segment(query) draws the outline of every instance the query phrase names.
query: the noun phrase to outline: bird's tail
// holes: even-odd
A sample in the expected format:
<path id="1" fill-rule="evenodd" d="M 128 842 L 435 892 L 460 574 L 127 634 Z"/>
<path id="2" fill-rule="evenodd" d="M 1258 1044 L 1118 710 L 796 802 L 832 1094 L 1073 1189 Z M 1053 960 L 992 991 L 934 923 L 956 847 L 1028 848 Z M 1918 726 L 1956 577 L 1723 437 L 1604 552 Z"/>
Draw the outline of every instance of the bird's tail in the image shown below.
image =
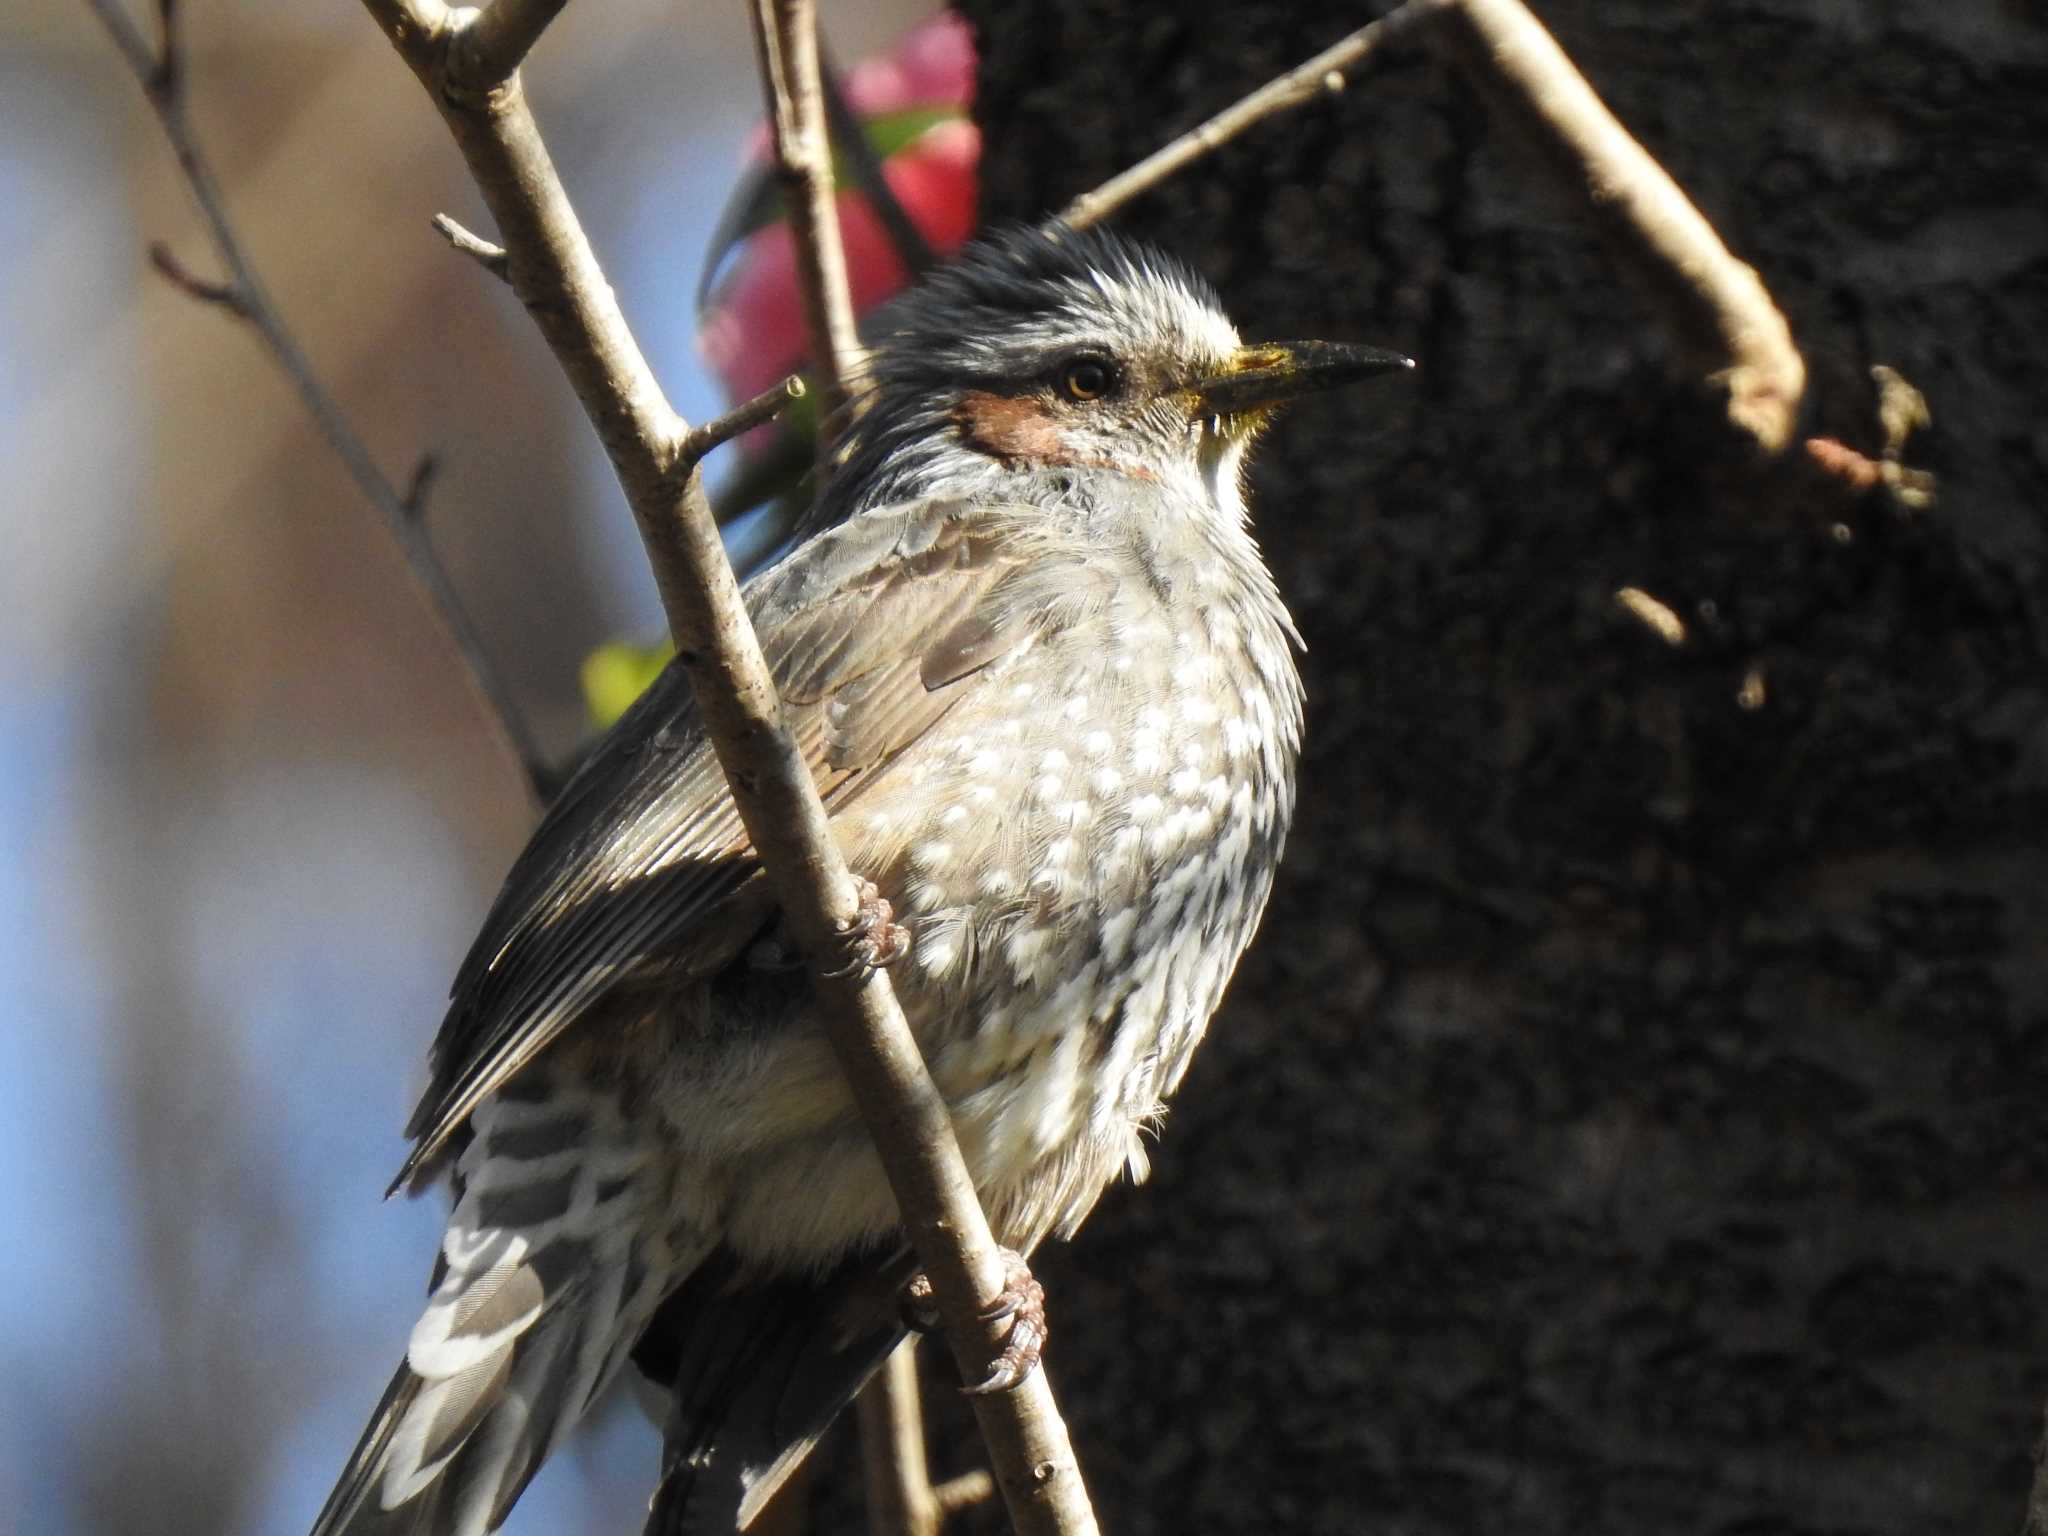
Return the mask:
<path id="1" fill-rule="evenodd" d="M 634 1356 L 651 1379 L 672 1386 L 661 1478 L 644 1536 L 716 1536 L 750 1528 L 760 1511 L 905 1334 L 901 1313 L 902 1288 L 916 1267 L 907 1247 L 853 1253 L 827 1273 L 748 1279 L 722 1250 L 705 1263 L 662 1305 Z"/>
<path id="2" fill-rule="evenodd" d="M 529 1074 L 478 1107 L 454 1177 L 458 1192 L 427 1307 L 412 1332 L 406 1356 L 314 1527 L 313 1536 L 482 1536 L 498 1527 L 528 1480 L 611 1379 L 665 1295 L 700 1257 L 671 1243 L 663 1192 L 649 1149 L 633 1145 L 611 1103 Z"/>

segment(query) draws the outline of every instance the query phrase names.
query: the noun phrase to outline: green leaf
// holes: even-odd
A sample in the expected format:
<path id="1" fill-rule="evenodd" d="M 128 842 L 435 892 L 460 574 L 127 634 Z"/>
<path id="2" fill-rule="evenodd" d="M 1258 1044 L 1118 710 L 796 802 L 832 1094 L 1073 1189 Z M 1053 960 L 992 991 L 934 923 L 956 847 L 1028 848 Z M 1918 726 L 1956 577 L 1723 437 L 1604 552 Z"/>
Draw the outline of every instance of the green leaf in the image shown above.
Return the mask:
<path id="1" fill-rule="evenodd" d="M 657 677 L 674 654 L 673 643 L 665 639 L 652 647 L 620 641 L 601 645 L 586 656 L 579 671 L 586 710 L 596 729 L 607 730 Z"/>
<path id="2" fill-rule="evenodd" d="M 942 105 L 925 105 L 867 120 L 865 126 L 867 137 L 877 157 L 884 161 L 909 145 L 938 123 L 965 118 L 965 111 L 959 107 Z M 835 158 L 835 173 L 842 185 L 847 178 L 847 173 Z"/>

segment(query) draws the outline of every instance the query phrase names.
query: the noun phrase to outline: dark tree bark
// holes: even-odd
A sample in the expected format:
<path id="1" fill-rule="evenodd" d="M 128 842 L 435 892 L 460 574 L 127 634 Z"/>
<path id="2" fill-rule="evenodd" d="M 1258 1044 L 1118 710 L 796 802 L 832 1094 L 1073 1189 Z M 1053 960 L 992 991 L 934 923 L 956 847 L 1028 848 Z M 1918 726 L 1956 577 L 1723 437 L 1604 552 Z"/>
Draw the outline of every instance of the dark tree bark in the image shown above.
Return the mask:
<path id="1" fill-rule="evenodd" d="M 1372 395 L 1312 403 L 1280 428 L 1257 473 L 1261 536 L 1309 643 L 1310 737 L 1301 815 L 1270 916 L 1172 1116 L 1149 1189 L 1112 1195 L 1073 1250 L 1045 1255 L 1054 1365 L 1109 1532 L 2000 1532 L 2021 1522 L 2048 1375 L 2048 736 L 2048 33 L 2035 6 L 1763 0 L 1732 7 L 1552 4 L 1540 11 L 1616 110 L 1773 288 L 1809 360 L 1811 430 L 1877 453 L 1872 364 L 1891 364 L 1927 393 L 1936 420 L 1905 455 L 1940 478 L 1939 503 L 1919 514 L 1830 480 L 1800 457 L 1762 468 L 1731 448 L 1700 390 L 1674 379 L 1659 323 L 1445 67 L 1417 53 L 1377 64 L 1340 99 L 1268 125 L 1118 221 L 1178 248 L 1215 277 L 1248 334 L 1366 339 L 1411 350 L 1421 371 Z M 973 0 L 983 39 L 988 218 L 1037 218 L 1366 15 L 1260 0 L 1063 0 L 1021 7 Z M 1662 598 L 1691 632 L 1672 649 L 1615 605 L 1622 585 Z"/>

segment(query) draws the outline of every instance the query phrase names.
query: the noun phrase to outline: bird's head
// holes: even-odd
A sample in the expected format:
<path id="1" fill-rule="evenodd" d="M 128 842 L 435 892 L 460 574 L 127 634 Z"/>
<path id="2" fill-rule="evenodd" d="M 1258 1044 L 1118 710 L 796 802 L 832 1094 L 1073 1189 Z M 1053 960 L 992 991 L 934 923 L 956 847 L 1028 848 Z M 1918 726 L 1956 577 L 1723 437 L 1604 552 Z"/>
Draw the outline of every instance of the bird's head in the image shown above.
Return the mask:
<path id="1" fill-rule="evenodd" d="M 1284 401 L 1411 364 L 1404 357 L 1375 348 L 1313 342 L 1244 344 L 1211 287 L 1182 262 L 1104 231 L 1016 230 L 980 242 L 895 303 L 884 322 L 872 364 L 872 391 L 827 494 L 835 515 L 942 491 L 968 490 L 1020 471 L 1096 469 L 1167 483 L 1227 513 L 1241 513 L 1238 479 L 1245 451 Z"/>

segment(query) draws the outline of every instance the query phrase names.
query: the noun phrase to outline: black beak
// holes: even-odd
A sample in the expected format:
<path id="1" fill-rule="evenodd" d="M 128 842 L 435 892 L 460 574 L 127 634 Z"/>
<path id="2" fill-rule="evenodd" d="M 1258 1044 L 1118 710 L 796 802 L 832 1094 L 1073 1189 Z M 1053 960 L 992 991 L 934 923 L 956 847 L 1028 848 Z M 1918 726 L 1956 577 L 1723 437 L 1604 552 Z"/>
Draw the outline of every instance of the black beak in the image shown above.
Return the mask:
<path id="1" fill-rule="evenodd" d="M 1226 415 L 1275 405 L 1305 394 L 1332 389 L 1386 373 L 1414 368 L 1413 360 L 1399 353 L 1375 347 L 1316 341 L 1250 344 L 1239 353 L 1228 372 L 1192 386 L 1207 411 Z"/>

